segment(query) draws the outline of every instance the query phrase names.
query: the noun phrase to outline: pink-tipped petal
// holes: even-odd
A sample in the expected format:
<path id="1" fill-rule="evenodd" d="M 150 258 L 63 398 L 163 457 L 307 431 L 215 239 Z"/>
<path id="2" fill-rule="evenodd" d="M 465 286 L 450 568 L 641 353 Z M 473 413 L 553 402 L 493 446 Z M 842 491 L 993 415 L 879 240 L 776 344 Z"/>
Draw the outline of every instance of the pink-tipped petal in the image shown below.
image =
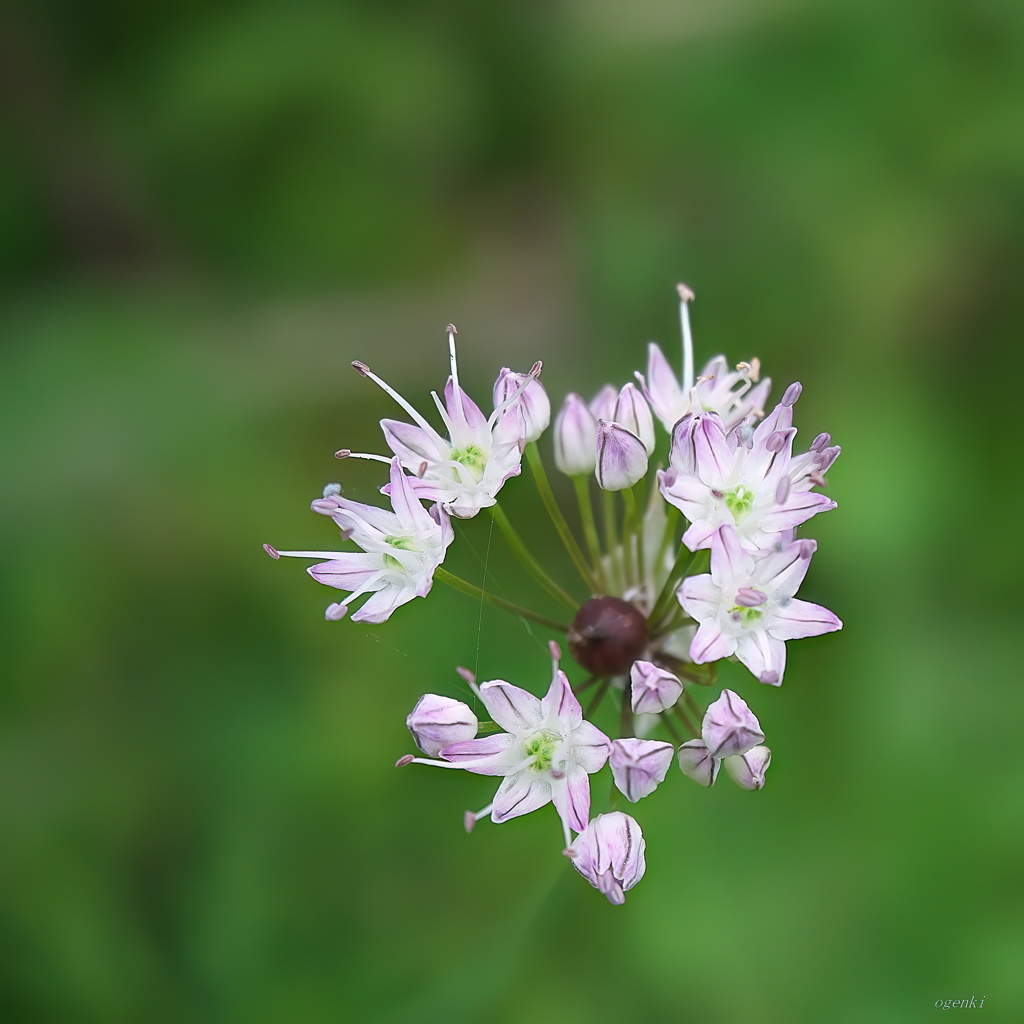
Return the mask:
<path id="1" fill-rule="evenodd" d="M 843 624 L 835 614 L 820 605 L 798 599 L 792 599 L 785 605 L 778 608 L 772 615 L 768 629 L 771 635 L 782 641 L 814 636 L 841 629 Z"/>
<path id="2" fill-rule="evenodd" d="M 547 804 L 552 798 L 552 787 L 548 777 L 527 769 L 509 776 L 501 783 L 495 797 L 491 814 L 492 821 L 499 823 L 531 812 Z"/>
<path id="3" fill-rule="evenodd" d="M 501 680 L 494 680 L 481 684 L 481 698 L 495 723 L 509 732 L 520 735 L 539 729 L 544 718 L 541 702 L 538 698 L 521 688 Z"/>
<path id="4" fill-rule="evenodd" d="M 589 776 L 583 768 L 574 765 L 569 767 L 566 777 L 561 783 L 552 786 L 552 799 L 559 814 L 565 824 L 575 832 L 581 832 L 586 828 L 590 810 L 590 789 Z"/>

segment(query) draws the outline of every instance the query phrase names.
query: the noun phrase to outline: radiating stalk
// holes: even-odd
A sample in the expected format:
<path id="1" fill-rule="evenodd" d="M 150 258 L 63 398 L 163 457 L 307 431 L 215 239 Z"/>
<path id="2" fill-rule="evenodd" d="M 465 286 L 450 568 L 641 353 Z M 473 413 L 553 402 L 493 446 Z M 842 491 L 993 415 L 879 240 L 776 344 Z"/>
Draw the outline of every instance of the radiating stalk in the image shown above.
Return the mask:
<path id="1" fill-rule="evenodd" d="M 585 476 L 576 476 L 572 478 L 576 493 L 585 540 L 599 586 L 603 590 L 608 590 L 608 585 L 605 575 L 597 529 L 592 502 L 589 478 Z"/>
<path id="2" fill-rule="evenodd" d="M 568 633 L 568 626 L 516 604 L 488 591 L 484 591 L 441 567 L 435 569 L 434 578 L 446 584 L 456 590 L 478 600 L 482 600 L 563 634 Z"/>
<path id="3" fill-rule="evenodd" d="M 554 496 L 536 442 L 529 442 L 526 447 L 526 455 L 543 503 L 555 527 L 573 562 L 588 587 L 593 594 L 600 590 L 598 582 L 574 536 Z"/>
<path id="4" fill-rule="evenodd" d="M 575 600 L 558 584 L 552 580 L 532 555 L 500 506 L 496 504 L 490 507 L 490 512 L 494 521 L 501 530 L 513 552 L 526 568 L 549 594 L 574 612 L 579 609 L 579 602 Z"/>

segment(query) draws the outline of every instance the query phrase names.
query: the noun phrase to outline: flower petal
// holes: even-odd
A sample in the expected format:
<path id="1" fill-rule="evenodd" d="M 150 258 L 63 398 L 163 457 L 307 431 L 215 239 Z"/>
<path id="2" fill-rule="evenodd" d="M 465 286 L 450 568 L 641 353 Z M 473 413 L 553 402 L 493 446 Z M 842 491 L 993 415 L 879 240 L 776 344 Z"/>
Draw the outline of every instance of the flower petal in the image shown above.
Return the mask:
<path id="1" fill-rule="evenodd" d="M 541 702 L 537 697 L 521 688 L 500 679 L 482 683 L 480 696 L 491 717 L 501 727 L 512 734 L 521 735 L 538 729 L 544 719 Z"/>
<path id="2" fill-rule="evenodd" d="M 548 776 L 529 769 L 525 769 L 510 776 L 503 780 L 496 794 L 491 815 L 492 821 L 499 823 L 526 814 L 547 804 L 552 798 L 552 787 Z"/>
<path id="3" fill-rule="evenodd" d="M 782 641 L 820 635 L 829 632 L 841 629 L 843 624 L 835 614 L 820 605 L 798 599 L 793 599 L 784 605 L 778 607 L 772 615 L 767 626 L 770 635 Z"/>
<path id="4" fill-rule="evenodd" d="M 709 619 L 700 625 L 690 647 L 691 660 L 696 664 L 712 662 L 731 655 L 736 652 L 736 639 L 724 632 L 717 620 Z"/>
<path id="5" fill-rule="evenodd" d="M 780 685 L 784 674 L 786 659 L 786 651 L 784 642 L 771 636 L 764 630 L 748 631 L 738 642 L 735 652 L 738 658 L 761 682 L 771 685 Z"/>
<path id="6" fill-rule="evenodd" d="M 571 745 L 571 760 L 586 772 L 591 774 L 600 770 L 607 761 L 611 748 L 611 742 L 605 734 L 590 722 L 582 721 L 572 732 L 569 738 Z"/>
<path id="7" fill-rule="evenodd" d="M 565 733 L 582 723 L 582 706 L 572 690 L 567 675 L 559 669 L 554 674 L 549 690 L 541 702 L 541 714 L 548 727 L 555 728 L 559 731 Z"/>
<path id="8" fill-rule="evenodd" d="M 590 786 L 588 773 L 581 767 L 571 764 L 564 779 L 554 781 L 552 785 L 552 799 L 564 824 L 577 833 L 582 832 L 586 827 L 589 819 L 590 805 Z"/>

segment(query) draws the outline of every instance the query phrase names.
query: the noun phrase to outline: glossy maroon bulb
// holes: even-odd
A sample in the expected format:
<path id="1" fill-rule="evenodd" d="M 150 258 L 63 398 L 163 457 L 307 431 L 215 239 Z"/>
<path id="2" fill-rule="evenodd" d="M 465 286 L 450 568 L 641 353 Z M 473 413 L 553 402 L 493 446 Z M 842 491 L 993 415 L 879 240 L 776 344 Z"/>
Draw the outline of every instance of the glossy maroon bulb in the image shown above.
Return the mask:
<path id="1" fill-rule="evenodd" d="M 591 598 L 581 606 L 574 619 L 567 636 L 569 648 L 573 658 L 580 666 L 597 676 L 621 675 L 628 672 L 633 662 L 642 656 L 650 640 L 645 617 L 639 609 L 622 599 L 610 596 Z"/>

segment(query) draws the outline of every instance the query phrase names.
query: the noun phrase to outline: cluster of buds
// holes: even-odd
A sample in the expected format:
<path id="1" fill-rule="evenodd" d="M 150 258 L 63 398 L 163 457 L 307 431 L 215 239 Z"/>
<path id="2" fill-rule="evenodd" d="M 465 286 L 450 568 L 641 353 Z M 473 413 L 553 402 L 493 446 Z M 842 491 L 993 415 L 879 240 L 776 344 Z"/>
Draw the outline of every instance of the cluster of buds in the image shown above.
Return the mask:
<path id="1" fill-rule="evenodd" d="M 795 597 L 817 545 L 796 530 L 836 503 L 821 492 L 839 449 L 824 432 L 797 454 L 792 412 L 802 387 L 793 383 L 767 416 L 764 408 L 770 388 L 755 359 L 732 368 L 718 355 L 695 376 L 689 311 L 693 293 L 681 284 L 682 375 L 677 377 L 658 345 L 649 345 L 647 371 L 619 388 L 607 384 L 589 403 L 575 393 L 566 396 L 553 426 L 554 466 L 573 481 L 580 532 L 573 529 L 549 482 L 537 442 L 549 426 L 551 410 L 537 363 L 525 374 L 502 368 L 493 388 L 493 410 L 487 417 L 459 385 L 454 326 L 447 327 L 451 372 L 441 397 L 431 392 L 444 431 L 437 430 L 408 402 L 360 361 L 353 366 L 389 394 L 413 421 L 381 420 L 390 456 L 341 450 L 337 457 L 370 459 L 388 465 L 390 510 L 347 500 L 334 483 L 311 506 L 331 519 L 357 551 L 267 551 L 272 555 L 325 559 L 307 570 L 317 581 L 348 593 L 325 611 L 329 620 L 343 619 L 354 599 L 366 597 L 351 620 L 381 623 L 399 606 L 428 593 L 435 578 L 561 634 L 582 674 L 574 686 L 560 664 L 561 646 L 551 640 L 552 678 L 544 697 L 501 679 L 479 682 L 465 669 L 458 670 L 475 704 L 430 692 L 420 698 L 405 722 L 421 755 L 405 754 L 396 764 L 425 764 L 501 778 L 492 800 L 463 819 L 468 832 L 485 816 L 498 824 L 553 803 L 561 824 L 562 850 L 579 873 L 616 905 L 645 872 L 645 841 L 638 821 L 613 806 L 621 799 L 634 804 L 654 793 L 677 763 L 683 776 L 711 788 L 722 769 L 743 790 L 761 790 L 772 757 L 758 719 L 740 694 L 724 688 L 703 707 L 695 694 L 716 684 L 718 661 L 732 658 L 747 667 L 757 683 L 778 687 L 784 679 L 787 641 L 837 630 L 843 625 L 830 610 Z M 567 624 L 499 597 L 449 573 L 441 564 L 455 535 L 453 523 L 487 509 L 516 556 L 544 590 L 573 613 Z M 578 574 L 582 598 L 573 594 L 540 563 L 497 501 L 502 486 L 519 472 L 526 456 L 543 505 Z M 608 766 L 613 780 L 611 806 L 592 815 L 590 777 Z M 597 723 L 614 703 L 615 738 Z M 577 695 L 592 690 L 586 712 Z"/>

